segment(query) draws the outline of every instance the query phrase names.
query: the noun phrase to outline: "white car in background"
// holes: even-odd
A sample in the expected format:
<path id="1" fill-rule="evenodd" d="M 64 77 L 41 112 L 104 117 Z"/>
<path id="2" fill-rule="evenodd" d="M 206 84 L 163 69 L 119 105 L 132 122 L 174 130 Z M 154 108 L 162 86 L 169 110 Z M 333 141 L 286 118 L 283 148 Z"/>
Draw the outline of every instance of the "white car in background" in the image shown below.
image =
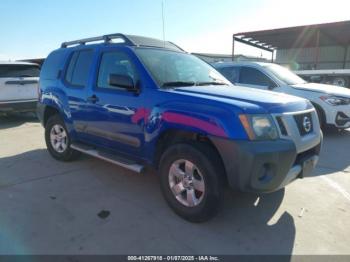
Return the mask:
<path id="1" fill-rule="evenodd" d="M 35 112 L 36 108 L 36 104 L 38 99 L 38 84 L 40 69 L 39 65 L 33 63 L 21 62 L 0 62 L 0 113 L 19 112 L 26 112 L 30 111 Z"/>
<path id="2" fill-rule="evenodd" d="M 316 109 L 320 120 L 321 126 L 324 127 L 328 125 L 341 129 L 350 128 L 350 89 L 336 86 L 314 83 L 308 83 L 288 69 L 273 63 L 251 62 L 224 62 L 213 64 L 213 66 L 227 78 L 230 82 L 244 86 L 275 91 L 301 97 L 310 100 Z"/>

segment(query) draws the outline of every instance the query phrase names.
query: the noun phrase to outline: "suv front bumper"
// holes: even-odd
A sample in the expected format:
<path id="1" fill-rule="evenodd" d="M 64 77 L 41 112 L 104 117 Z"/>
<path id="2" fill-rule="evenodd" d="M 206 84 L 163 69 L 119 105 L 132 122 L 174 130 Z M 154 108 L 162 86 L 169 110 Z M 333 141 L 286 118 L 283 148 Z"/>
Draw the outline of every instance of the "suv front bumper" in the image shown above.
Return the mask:
<path id="1" fill-rule="evenodd" d="M 309 175 L 317 164 L 322 142 L 322 136 L 320 142 L 315 146 L 305 151 L 298 154 L 294 142 L 290 140 L 282 139 L 271 141 L 235 141 L 219 138 L 210 138 L 221 155 L 226 172 L 229 185 L 233 188 L 242 191 L 262 193 L 267 192 L 272 192 L 281 189 L 296 179 L 304 177 Z"/>
<path id="2" fill-rule="evenodd" d="M 345 129 L 350 127 L 350 105 L 332 106 L 324 102 L 323 103 L 319 103 L 322 107 L 325 114 L 326 119 L 326 123 L 330 125 L 334 125 L 336 127 L 341 129 Z"/>
<path id="3" fill-rule="evenodd" d="M 337 127 L 343 128 L 347 128 L 350 127 L 350 115 L 348 112 L 349 115 L 345 114 L 345 113 L 340 111 L 340 112 L 337 113 L 335 121 Z"/>

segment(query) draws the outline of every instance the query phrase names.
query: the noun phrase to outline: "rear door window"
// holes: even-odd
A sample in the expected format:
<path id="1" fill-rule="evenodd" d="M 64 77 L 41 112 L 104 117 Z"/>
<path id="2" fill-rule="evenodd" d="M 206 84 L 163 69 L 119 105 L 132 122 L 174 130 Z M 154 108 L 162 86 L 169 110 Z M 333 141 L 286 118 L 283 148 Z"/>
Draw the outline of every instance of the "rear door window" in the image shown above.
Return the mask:
<path id="1" fill-rule="evenodd" d="M 222 74 L 232 83 L 237 83 L 238 81 L 239 72 L 239 68 L 238 67 L 234 67 L 230 66 L 232 67 L 227 67 L 219 68 L 218 71 Z"/>
<path id="2" fill-rule="evenodd" d="M 6 64 L 4 65 L 0 65 L 0 78 L 7 78 L 16 77 L 14 78 L 23 77 L 39 77 L 40 71 L 40 70 L 39 66 L 35 65 L 30 65 Z"/>
<path id="3" fill-rule="evenodd" d="M 78 51 L 74 52 L 72 56 L 66 72 L 65 80 L 70 84 L 74 86 L 81 87 L 83 87 L 87 85 L 91 66 L 92 65 L 93 55 L 94 54 L 93 50 L 81 50 L 83 51 Z"/>
<path id="4" fill-rule="evenodd" d="M 239 81 L 239 83 L 246 84 L 261 86 L 271 87 L 275 87 L 276 85 L 272 80 L 260 71 L 254 68 L 246 67 L 241 67 Z"/>
<path id="5" fill-rule="evenodd" d="M 41 69 L 40 76 L 41 80 L 56 80 L 60 77 L 60 73 L 61 73 L 64 67 L 66 60 L 68 50 L 66 49 L 61 49 L 53 52 L 46 58 Z"/>

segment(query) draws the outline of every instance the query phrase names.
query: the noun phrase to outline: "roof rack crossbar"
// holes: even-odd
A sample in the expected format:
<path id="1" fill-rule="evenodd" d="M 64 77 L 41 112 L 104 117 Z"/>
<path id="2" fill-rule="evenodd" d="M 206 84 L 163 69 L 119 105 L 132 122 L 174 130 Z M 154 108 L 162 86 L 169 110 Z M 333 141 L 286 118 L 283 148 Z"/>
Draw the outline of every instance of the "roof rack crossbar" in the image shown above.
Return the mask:
<path id="1" fill-rule="evenodd" d="M 61 48 L 67 48 L 68 46 L 77 45 L 84 45 L 87 43 L 100 41 L 104 41 L 106 44 L 114 39 L 119 39 L 123 40 L 125 44 L 130 45 L 135 45 L 128 37 L 122 34 L 118 33 L 116 34 L 112 34 L 94 37 L 81 39 L 72 41 L 64 42 L 61 44 Z"/>

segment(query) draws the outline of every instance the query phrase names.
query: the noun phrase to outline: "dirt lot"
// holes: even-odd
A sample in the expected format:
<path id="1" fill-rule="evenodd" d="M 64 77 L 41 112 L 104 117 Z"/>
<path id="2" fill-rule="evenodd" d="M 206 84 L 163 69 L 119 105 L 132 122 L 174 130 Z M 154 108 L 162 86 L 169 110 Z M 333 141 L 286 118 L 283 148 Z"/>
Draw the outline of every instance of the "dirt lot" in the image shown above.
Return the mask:
<path id="1" fill-rule="evenodd" d="M 33 116 L 13 116 L 0 118 L 0 254 L 179 254 L 350 254 L 350 130 L 339 133 L 334 132 L 325 134 L 325 141 L 320 163 L 312 177 L 297 181 L 281 191 L 261 196 L 231 192 L 227 192 L 224 208 L 217 218 L 203 224 L 191 224 L 176 216 L 167 206 L 161 195 L 156 175 L 150 173 L 139 175 L 102 161 L 85 156 L 76 162 L 63 163 L 53 160 L 46 151 L 43 136 L 43 129 Z"/>

